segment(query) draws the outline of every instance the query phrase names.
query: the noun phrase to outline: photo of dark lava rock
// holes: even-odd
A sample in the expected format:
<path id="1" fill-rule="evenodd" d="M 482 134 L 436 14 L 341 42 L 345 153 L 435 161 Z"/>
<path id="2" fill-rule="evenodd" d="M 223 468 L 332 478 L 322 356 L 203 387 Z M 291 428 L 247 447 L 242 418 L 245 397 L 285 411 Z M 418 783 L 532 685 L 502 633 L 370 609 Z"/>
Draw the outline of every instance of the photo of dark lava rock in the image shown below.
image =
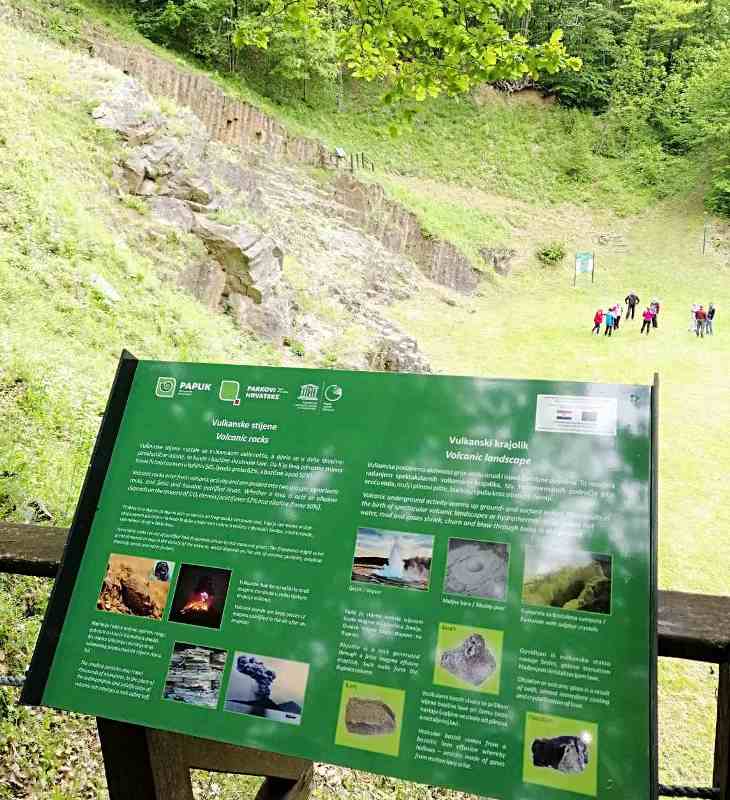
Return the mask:
<path id="1" fill-rule="evenodd" d="M 526 547 L 525 567 L 522 596 L 523 604 L 549 606 L 569 610 L 611 614 L 612 559 L 610 555 L 598 554 L 576 549 L 564 551 L 546 551 L 540 548 Z"/>
<path id="2" fill-rule="evenodd" d="M 106 573 L 103 579 L 97 602 L 97 609 L 104 611 L 161 620 L 165 610 L 174 570 L 174 563 L 166 560 L 117 554 L 110 554 L 108 561 Z"/>
<path id="3" fill-rule="evenodd" d="M 533 740 L 531 746 L 533 766 L 551 768 L 564 773 L 579 773 L 585 770 L 589 762 L 589 747 L 584 738 L 564 735 L 550 738 L 540 738 Z"/>
<path id="4" fill-rule="evenodd" d="M 443 590 L 447 593 L 476 597 L 504 600 L 507 592 L 508 578 L 509 546 L 505 543 L 449 538 L 447 564 Z"/>
<path id="5" fill-rule="evenodd" d="M 345 714 L 345 725 L 348 732 L 361 735 L 376 736 L 393 733 L 396 729 L 396 715 L 390 706 L 379 700 L 356 697 L 350 697 L 347 703 Z"/>
<path id="6" fill-rule="evenodd" d="M 222 677 L 227 655 L 226 651 L 190 644 L 177 642 L 174 646 L 164 690 L 163 698 L 179 702 L 216 708 L 218 701 Z"/>
<path id="7" fill-rule="evenodd" d="M 220 628 L 230 580 L 231 570 L 212 567 L 186 564 L 182 564 L 177 582 L 169 617 L 169 621 L 214 628 Z"/>

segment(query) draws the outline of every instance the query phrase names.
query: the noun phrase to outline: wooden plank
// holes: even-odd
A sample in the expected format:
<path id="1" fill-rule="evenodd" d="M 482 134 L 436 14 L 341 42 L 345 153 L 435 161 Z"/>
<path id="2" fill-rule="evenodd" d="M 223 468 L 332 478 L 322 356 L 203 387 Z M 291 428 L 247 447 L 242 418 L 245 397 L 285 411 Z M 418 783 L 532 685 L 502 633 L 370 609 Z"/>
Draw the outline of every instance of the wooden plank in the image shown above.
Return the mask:
<path id="1" fill-rule="evenodd" d="M 26 524 L 0 523 L 0 572 L 45 577 L 55 577 L 68 534 L 68 528 L 50 527 Z"/>
<path id="2" fill-rule="evenodd" d="M 678 658 L 717 663 L 730 662 L 730 597 L 667 591 L 660 591 L 658 601 L 659 656 Z"/>
<path id="3" fill-rule="evenodd" d="M 266 776 L 296 781 L 311 765 L 311 761 L 246 747 L 212 741 L 191 736 L 178 735 L 184 759 L 190 768 L 239 774 Z"/>
<path id="4" fill-rule="evenodd" d="M 194 800 L 189 766 L 185 761 L 183 749 L 180 745 L 180 736 L 158 730 L 146 728 L 146 733 L 151 769 L 156 793 L 155 797 L 159 800 Z"/>
<path id="5" fill-rule="evenodd" d="M 101 745 L 110 800 L 129 800 L 131 795 L 136 800 L 161 800 L 156 793 L 145 728 L 97 717 L 97 728 Z"/>
<path id="6" fill-rule="evenodd" d="M 307 800 L 310 796 L 313 780 L 313 768 L 311 764 L 301 775 L 297 781 L 270 777 L 266 779 L 260 788 L 256 796 L 255 800 Z"/>
<path id="7" fill-rule="evenodd" d="M 720 800 L 730 800 L 730 663 L 720 664 L 718 691 L 713 782 L 713 784 L 720 789 Z"/>

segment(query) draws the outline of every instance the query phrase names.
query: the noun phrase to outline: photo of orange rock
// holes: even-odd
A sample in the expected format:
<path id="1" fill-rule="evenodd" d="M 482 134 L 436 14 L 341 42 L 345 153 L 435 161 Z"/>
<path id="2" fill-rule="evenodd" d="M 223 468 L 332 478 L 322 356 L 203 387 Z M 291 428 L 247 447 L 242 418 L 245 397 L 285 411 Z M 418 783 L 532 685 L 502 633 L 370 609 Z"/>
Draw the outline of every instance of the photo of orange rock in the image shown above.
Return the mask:
<path id="1" fill-rule="evenodd" d="M 167 560 L 116 554 L 110 554 L 108 561 L 107 570 L 102 582 L 97 604 L 98 610 L 161 620 L 165 609 L 174 570 L 174 563 Z"/>

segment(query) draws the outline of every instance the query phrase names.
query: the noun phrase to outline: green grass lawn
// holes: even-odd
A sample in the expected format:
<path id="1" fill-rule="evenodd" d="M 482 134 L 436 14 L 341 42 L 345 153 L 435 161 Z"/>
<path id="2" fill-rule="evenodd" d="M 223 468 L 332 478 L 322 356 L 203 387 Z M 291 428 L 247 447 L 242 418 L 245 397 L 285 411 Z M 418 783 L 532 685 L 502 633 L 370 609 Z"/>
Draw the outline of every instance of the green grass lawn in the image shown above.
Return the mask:
<path id="1" fill-rule="evenodd" d="M 660 500 L 659 587 L 693 592 L 727 594 L 730 557 L 730 507 L 727 502 L 726 477 L 730 468 L 728 433 L 730 426 L 730 329 L 722 323 L 730 309 L 729 268 L 713 255 L 701 256 L 703 214 L 697 199 L 663 203 L 626 225 L 626 252 L 602 251 L 594 284 L 582 275 L 577 288 L 572 287 L 572 250 L 562 267 L 543 267 L 534 262 L 495 288 L 485 288 L 481 296 L 461 299 L 457 308 L 438 301 L 444 292 L 414 298 L 400 306 L 396 317 L 419 341 L 435 368 L 446 373 L 501 377 L 541 378 L 648 384 L 659 373 L 660 458 L 659 462 Z M 661 661 L 661 764 L 663 781 L 710 784 L 716 678 L 708 665 Z M 634 288 L 644 302 L 656 297 L 662 302 L 658 326 L 648 337 L 639 335 L 641 321 L 624 322 L 612 338 L 590 336 L 594 311 L 622 299 Z M 688 331 L 691 304 L 711 301 L 718 307 L 714 336 L 700 339 Z"/>

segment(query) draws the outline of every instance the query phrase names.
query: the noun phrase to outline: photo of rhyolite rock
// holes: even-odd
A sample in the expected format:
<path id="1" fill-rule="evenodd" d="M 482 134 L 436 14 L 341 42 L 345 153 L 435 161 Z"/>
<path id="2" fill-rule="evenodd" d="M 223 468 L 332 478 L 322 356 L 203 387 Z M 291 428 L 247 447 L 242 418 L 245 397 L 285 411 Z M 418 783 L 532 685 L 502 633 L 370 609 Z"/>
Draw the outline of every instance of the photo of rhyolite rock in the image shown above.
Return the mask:
<path id="1" fill-rule="evenodd" d="M 111 554 L 108 560 L 106 573 L 102 582 L 96 608 L 103 611 L 151 618 L 157 620 L 162 619 L 170 588 L 170 578 L 174 566 L 172 562 L 134 556 Z"/>
<path id="2" fill-rule="evenodd" d="M 508 578 L 508 560 L 509 550 L 507 544 L 492 542 L 463 539 L 449 539 L 446 574 L 444 584 L 444 591 L 448 593 L 501 600 L 505 600 Z"/>
<path id="3" fill-rule="evenodd" d="M 443 669 L 461 680 L 474 686 L 480 686 L 497 670 L 497 661 L 481 635 L 473 632 L 457 647 L 444 651 L 441 655 L 440 664 Z"/>
<path id="4" fill-rule="evenodd" d="M 574 736 L 560 736 L 551 738 L 540 738 L 533 740 L 531 747 L 532 751 L 533 766 L 551 768 L 564 773 L 579 773 L 584 771 L 589 761 L 589 753 L 588 746 L 582 738 Z"/>
<path id="5" fill-rule="evenodd" d="M 569 610 L 611 614 L 611 582 L 612 566 L 611 557 L 607 555 L 581 552 L 566 556 L 559 554 L 531 553 L 532 548 L 526 548 L 526 563 L 522 599 L 525 604 L 555 607 Z"/>
<path id="6" fill-rule="evenodd" d="M 385 703 L 379 700 L 354 697 L 349 697 L 345 712 L 345 725 L 349 733 L 372 736 L 389 734 L 394 732 L 396 728 L 396 716 L 392 709 Z"/>

